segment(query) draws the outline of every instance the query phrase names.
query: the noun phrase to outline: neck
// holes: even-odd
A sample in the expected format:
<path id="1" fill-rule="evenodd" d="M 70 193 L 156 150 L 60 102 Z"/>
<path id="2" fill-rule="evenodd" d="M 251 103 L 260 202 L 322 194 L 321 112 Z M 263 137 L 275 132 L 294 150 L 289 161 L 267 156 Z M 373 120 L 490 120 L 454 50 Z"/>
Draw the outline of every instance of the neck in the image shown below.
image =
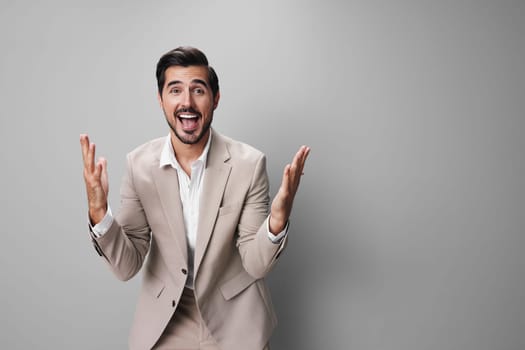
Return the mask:
<path id="1" fill-rule="evenodd" d="M 199 158 L 200 155 L 202 154 L 210 136 L 210 129 L 207 133 L 197 144 L 186 144 L 180 141 L 171 130 L 170 137 L 172 146 L 174 150 L 175 156 L 180 164 L 187 164 L 192 162 Z"/>

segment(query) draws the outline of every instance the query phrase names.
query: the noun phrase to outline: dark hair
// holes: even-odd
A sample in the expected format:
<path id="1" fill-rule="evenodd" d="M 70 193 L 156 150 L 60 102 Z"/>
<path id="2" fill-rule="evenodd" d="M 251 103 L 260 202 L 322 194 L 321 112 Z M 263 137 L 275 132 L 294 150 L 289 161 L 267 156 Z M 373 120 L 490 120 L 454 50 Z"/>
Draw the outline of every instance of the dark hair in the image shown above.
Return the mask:
<path id="1" fill-rule="evenodd" d="M 182 46 L 165 53 L 159 60 L 156 69 L 156 75 L 158 87 L 158 91 L 162 96 L 162 92 L 165 81 L 165 71 L 172 66 L 181 66 L 185 67 L 192 66 L 206 66 L 208 69 L 208 79 L 213 96 L 215 97 L 219 90 L 219 84 L 217 75 L 214 69 L 208 64 L 208 60 L 203 52 L 196 48 L 188 46 Z"/>

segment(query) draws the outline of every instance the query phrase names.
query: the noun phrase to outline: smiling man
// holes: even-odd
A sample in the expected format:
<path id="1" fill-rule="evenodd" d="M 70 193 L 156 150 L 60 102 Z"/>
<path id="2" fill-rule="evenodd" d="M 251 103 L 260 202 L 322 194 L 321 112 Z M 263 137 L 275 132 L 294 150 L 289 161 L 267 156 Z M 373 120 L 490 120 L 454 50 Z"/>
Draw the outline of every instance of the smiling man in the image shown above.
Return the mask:
<path id="1" fill-rule="evenodd" d="M 127 157 L 127 171 L 121 187 L 121 207 L 117 216 L 113 215 L 107 201 L 108 194 L 107 161 L 101 157 L 95 162 L 95 146 L 85 134 L 80 136 L 90 224 L 90 233 L 97 252 L 105 259 L 116 276 L 123 280 L 131 279 L 144 264 L 142 285 L 129 340 L 130 349 L 162 349 L 257 350 L 268 349 L 269 338 L 276 324 L 276 317 L 264 278 L 275 264 L 287 241 L 288 220 L 310 148 L 301 146 L 290 164 L 286 165 L 278 192 L 270 205 L 268 180 L 264 155 L 252 147 L 224 136 L 212 129 L 213 114 L 220 100 L 218 77 L 202 52 L 193 47 L 179 47 L 162 56 L 157 65 L 158 100 L 170 129 L 169 136 L 150 141 L 129 153 Z"/>
<path id="2" fill-rule="evenodd" d="M 191 145 L 199 143 L 204 137 L 209 135 L 210 126 L 213 119 L 213 112 L 218 104 L 220 96 L 217 85 L 212 89 L 207 81 L 211 79 L 202 80 L 210 72 L 208 68 L 204 66 L 170 66 L 164 73 L 164 78 L 167 82 L 165 90 L 163 87 L 159 92 L 159 101 L 171 129 L 173 133 L 180 142 Z"/>

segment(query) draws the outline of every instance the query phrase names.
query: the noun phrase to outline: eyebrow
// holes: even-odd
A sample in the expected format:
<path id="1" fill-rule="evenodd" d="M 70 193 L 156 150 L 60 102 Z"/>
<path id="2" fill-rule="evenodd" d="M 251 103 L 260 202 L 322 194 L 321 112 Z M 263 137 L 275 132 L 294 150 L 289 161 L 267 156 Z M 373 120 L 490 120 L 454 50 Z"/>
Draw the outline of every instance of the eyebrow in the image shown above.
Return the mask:
<path id="1" fill-rule="evenodd" d="M 202 85 L 207 88 L 208 88 L 208 85 L 204 80 L 200 79 L 194 79 L 190 82 L 192 83 L 196 83 Z M 179 80 L 172 80 L 174 81 L 170 81 L 166 86 L 167 87 L 174 86 L 172 85 L 182 84 L 183 82 Z"/>

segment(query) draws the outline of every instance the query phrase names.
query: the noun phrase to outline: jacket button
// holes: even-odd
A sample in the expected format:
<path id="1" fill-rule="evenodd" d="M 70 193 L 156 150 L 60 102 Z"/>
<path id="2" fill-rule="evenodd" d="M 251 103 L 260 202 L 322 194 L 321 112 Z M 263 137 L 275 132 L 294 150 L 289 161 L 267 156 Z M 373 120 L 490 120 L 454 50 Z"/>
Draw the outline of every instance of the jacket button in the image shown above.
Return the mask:
<path id="1" fill-rule="evenodd" d="M 181 271 L 185 276 L 187 274 L 187 270 L 184 268 L 182 268 Z"/>

